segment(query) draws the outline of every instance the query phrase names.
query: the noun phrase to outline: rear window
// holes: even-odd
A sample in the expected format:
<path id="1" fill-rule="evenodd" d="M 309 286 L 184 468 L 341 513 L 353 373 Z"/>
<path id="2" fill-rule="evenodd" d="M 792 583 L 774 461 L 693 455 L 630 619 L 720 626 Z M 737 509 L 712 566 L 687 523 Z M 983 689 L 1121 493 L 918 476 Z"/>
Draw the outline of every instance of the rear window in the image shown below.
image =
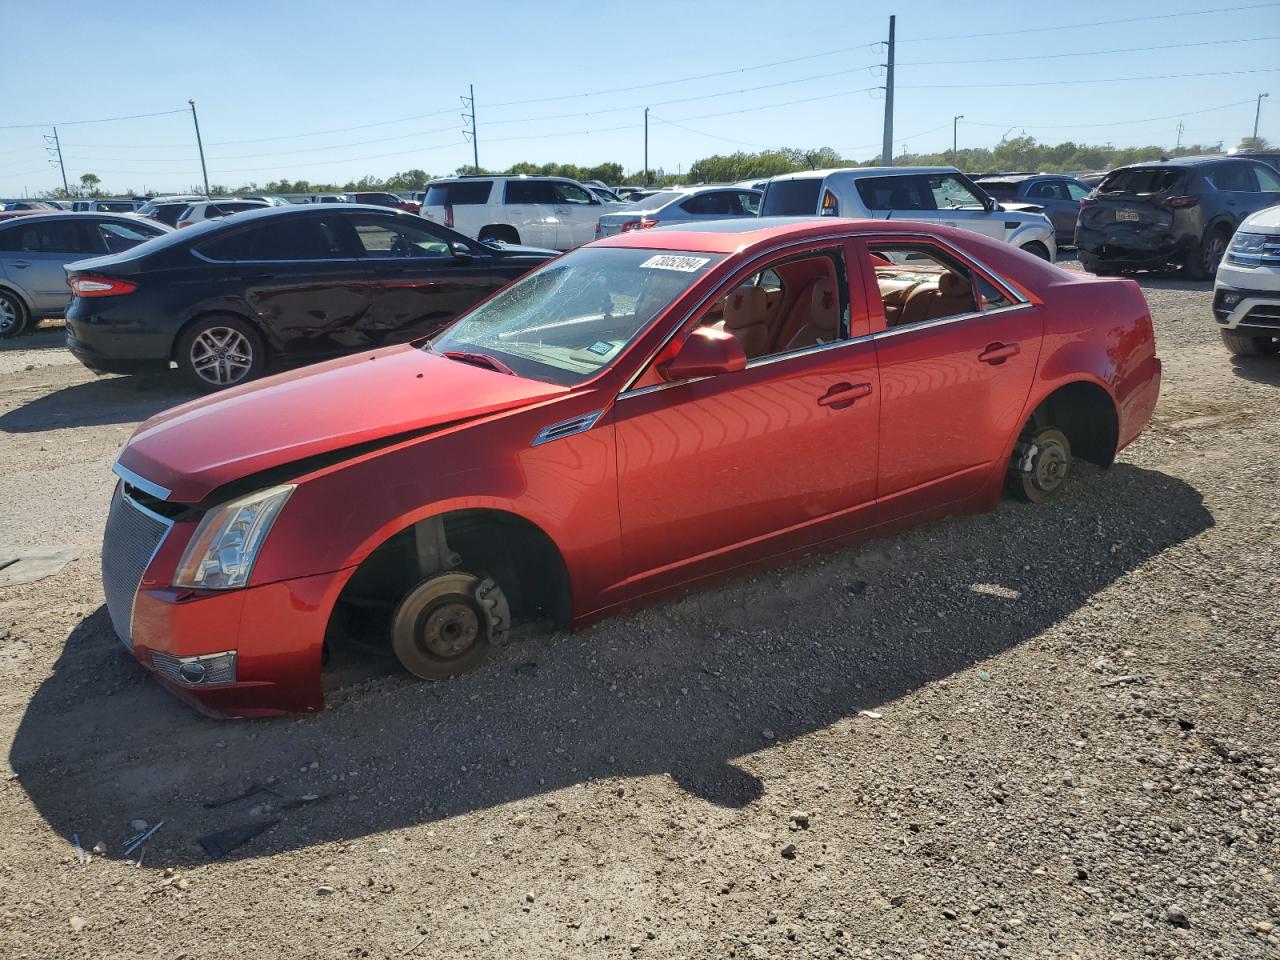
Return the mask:
<path id="1" fill-rule="evenodd" d="M 817 214 L 818 198 L 822 183 L 822 178 L 782 180 L 768 183 L 761 209 L 761 216 L 811 216 Z"/>
<path id="2" fill-rule="evenodd" d="M 1100 195 L 1150 195 L 1166 193 L 1176 189 L 1184 177 L 1184 171 L 1177 168 L 1143 167 L 1117 170 L 1107 175 L 1097 189 Z"/>
<path id="3" fill-rule="evenodd" d="M 468 181 L 430 185 L 426 193 L 424 204 L 428 206 L 435 206 L 481 204 L 488 202 L 493 181 L 481 181 Z"/>

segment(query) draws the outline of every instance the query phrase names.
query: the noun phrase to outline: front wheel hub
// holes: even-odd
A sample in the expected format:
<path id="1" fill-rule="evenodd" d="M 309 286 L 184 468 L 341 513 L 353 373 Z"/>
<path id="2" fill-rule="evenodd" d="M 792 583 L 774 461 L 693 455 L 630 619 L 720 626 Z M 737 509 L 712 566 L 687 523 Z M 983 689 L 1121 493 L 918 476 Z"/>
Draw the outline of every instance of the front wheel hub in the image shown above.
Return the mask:
<path id="1" fill-rule="evenodd" d="M 510 630 L 510 614 L 505 595 L 492 579 L 458 571 L 451 571 L 431 576 L 408 591 L 395 611 L 391 631 L 394 652 L 406 670 L 423 679 L 443 679 L 467 672 L 484 660 L 491 645 L 505 642 Z"/>

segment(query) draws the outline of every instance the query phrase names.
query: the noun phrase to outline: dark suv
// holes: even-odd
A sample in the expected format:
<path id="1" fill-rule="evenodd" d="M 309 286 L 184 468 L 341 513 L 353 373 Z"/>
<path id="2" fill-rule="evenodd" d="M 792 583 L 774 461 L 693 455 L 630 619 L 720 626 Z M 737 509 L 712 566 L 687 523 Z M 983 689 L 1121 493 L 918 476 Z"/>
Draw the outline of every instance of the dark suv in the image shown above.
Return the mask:
<path id="1" fill-rule="evenodd" d="M 1190 279 L 1212 279 L 1238 224 L 1252 212 L 1280 203 L 1280 172 L 1255 160 L 1228 157 L 1190 157 L 1125 166 L 1109 173 L 1082 205 L 1075 234 L 1081 265 L 1095 273 L 1179 265 Z"/>

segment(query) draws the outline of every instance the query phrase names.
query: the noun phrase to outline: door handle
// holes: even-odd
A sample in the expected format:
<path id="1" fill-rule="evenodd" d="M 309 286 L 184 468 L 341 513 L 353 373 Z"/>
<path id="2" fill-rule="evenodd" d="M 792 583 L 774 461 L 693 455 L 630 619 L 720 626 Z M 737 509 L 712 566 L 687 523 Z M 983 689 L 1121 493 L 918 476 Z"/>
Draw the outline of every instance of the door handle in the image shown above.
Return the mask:
<path id="1" fill-rule="evenodd" d="M 244 281 L 259 281 L 276 279 L 274 274 L 264 273 L 260 274 L 248 275 L 240 278 Z"/>
<path id="2" fill-rule="evenodd" d="M 823 406 L 827 406 L 837 409 L 843 409 L 853 404 L 858 399 L 871 395 L 872 391 L 872 385 L 868 383 L 855 384 L 843 383 L 834 384 L 823 396 L 818 398 L 817 403 Z"/>
<path id="3" fill-rule="evenodd" d="M 30 262 L 23 260 L 17 260 L 19 261 L 14 261 L 12 265 L 16 268 L 21 269 L 26 268 L 30 266 Z"/>
<path id="4" fill-rule="evenodd" d="M 1000 365 L 1007 359 L 1020 353 L 1020 345 L 1016 343 L 1005 344 L 997 342 L 988 345 L 986 349 L 978 357 L 979 361 L 993 365 Z"/>

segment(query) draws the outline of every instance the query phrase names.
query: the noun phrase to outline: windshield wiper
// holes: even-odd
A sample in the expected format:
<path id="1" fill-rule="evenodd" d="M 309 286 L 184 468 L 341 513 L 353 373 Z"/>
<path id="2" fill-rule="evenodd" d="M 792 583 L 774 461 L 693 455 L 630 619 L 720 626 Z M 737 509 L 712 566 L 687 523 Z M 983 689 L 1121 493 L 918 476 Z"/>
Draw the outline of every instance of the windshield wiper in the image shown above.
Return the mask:
<path id="1" fill-rule="evenodd" d="M 482 353 L 457 351 L 445 351 L 442 355 L 453 360 L 478 366 L 487 367 L 498 372 L 513 376 L 517 376 L 514 370 L 500 360 Z"/>

